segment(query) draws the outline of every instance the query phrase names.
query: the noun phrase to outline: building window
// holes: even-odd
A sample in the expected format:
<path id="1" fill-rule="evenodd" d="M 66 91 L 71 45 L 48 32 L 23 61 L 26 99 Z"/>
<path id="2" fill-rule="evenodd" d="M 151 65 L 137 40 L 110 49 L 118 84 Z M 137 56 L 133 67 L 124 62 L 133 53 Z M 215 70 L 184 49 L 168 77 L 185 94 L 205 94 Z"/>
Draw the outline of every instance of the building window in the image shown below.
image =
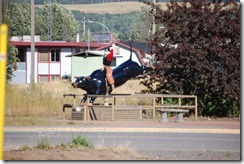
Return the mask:
<path id="1" fill-rule="evenodd" d="M 39 76 L 39 82 L 42 83 L 48 83 L 49 81 L 48 76 L 46 75 L 43 75 Z"/>
<path id="2" fill-rule="evenodd" d="M 52 49 L 51 52 L 51 62 L 59 62 L 60 60 L 60 50 L 56 49 Z"/>
<path id="3" fill-rule="evenodd" d="M 60 80 L 60 76 L 58 75 L 51 75 L 51 81 L 59 81 Z"/>
<path id="4" fill-rule="evenodd" d="M 48 58 L 49 60 L 48 55 L 48 49 L 47 49 L 41 48 L 43 49 L 39 49 L 39 61 L 42 62 L 48 62 Z"/>
<path id="5" fill-rule="evenodd" d="M 18 62 L 26 62 L 26 49 L 22 48 L 20 48 L 19 47 L 18 52 L 17 58 L 19 59 Z"/>
<path id="6" fill-rule="evenodd" d="M 59 81 L 61 79 L 60 76 L 61 75 L 39 75 L 39 83 L 49 83 L 51 81 Z"/>
<path id="7" fill-rule="evenodd" d="M 26 70 L 26 48 L 18 48 L 18 53 L 16 57 L 15 55 L 16 59 L 16 62 L 14 64 L 14 69 L 15 71 L 20 70 Z"/>
<path id="8" fill-rule="evenodd" d="M 82 49 L 78 48 L 74 48 L 76 49 L 73 49 L 73 53 L 77 53 L 82 52 Z"/>

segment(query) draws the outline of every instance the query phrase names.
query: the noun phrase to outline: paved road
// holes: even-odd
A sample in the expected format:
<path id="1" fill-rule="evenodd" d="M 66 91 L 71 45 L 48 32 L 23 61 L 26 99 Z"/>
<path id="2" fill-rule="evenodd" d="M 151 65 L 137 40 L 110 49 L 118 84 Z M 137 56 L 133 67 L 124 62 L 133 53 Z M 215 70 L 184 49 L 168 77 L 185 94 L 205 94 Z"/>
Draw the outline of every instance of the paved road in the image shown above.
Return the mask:
<path id="1" fill-rule="evenodd" d="M 222 129 L 218 132 L 213 132 L 204 130 L 200 131 L 195 129 L 180 131 L 180 129 L 176 130 L 172 129 L 170 130 L 166 128 L 156 129 L 149 128 L 138 130 L 141 128 L 138 128 L 136 133 L 135 131 L 137 129 L 129 128 L 127 130 L 119 128 L 110 128 L 110 130 L 102 128 L 89 128 L 89 130 L 85 128 L 68 128 L 60 130 L 53 128 L 39 128 L 37 129 L 33 128 L 19 129 L 6 130 L 4 134 L 4 149 L 7 150 L 15 149 L 23 145 L 30 146 L 36 146 L 40 140 L 44 140 L 53 145 L 64 143 L 71 142 L 73 137 L 82 136 L 86 136 L 91 141 L 94 146 L 112 146 L 110 147 L 122 146 L 127 147 L 152 157 L 159 157 L 163 155 L 169 158 L 178 154 L 183 153 L 185 154 L 194 152 L 200 155 L 205 152 L 231 153 L 240 154 L 241 145 L 240 140 L 240 133 L 234 131 Z M 188 155 L 187 159 L 189 159 Z"/>

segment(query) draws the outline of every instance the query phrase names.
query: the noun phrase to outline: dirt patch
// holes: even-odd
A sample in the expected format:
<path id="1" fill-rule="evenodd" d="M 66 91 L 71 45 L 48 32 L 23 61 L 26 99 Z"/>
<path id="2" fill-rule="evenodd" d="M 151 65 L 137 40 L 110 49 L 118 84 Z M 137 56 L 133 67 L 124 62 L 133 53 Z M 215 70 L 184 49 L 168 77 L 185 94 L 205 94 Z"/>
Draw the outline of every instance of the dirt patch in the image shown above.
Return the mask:
<path id="1" fill-rule="evenodd" d="M 95 148 L 97 149 L 89 148 L 75 148 L 69 149 L 55 148 L 45 150 L 38 150 L 40 149 L 32 150 L 27 150 L 23 151 L 19 150 L 5 151 L 4 154 L 4 160 L 8 161 L 17 160 L 17 161 L 24 160 L 86 160 L 90 161 L 97 160 L 141 160 L 148 161 L 155 160 L 159 161 L 172 160 L 218 160 L 240 161 L 240 153 L 226 152 L 186 152 L 172 152 L 168 151 L 162 153 L 162 156 L 154 157 L 154 158 L 143 155 L 132 151 L 115 149 L 113 148 Z"/>
<path id="2" fill-rule="evenodd" d="M 6 151 L 4 153 L 4 160 L 149 160 L 149 158 L 131 151 L 125 150 L 118 150 L 111 148 L 77 148 L 68 149 L 56 148 L 51 148 L 53 149 L 43 150 L 28 150 L 22 151 L 18 150 Z"/>

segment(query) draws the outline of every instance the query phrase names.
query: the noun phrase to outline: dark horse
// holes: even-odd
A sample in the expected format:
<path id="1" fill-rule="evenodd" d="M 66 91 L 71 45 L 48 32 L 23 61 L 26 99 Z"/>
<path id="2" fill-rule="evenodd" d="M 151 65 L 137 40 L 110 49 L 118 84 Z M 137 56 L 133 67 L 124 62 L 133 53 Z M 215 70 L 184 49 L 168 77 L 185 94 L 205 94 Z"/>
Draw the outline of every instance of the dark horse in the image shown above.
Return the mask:
<path id="1" fill-rule="evenodd" d="M 109 90 L 106 89 L 108 84 L 106 80 L 106 69 L 103 70 L 99 69 L 94 71 L 93 71 L 91 75 L 87 77 L 82 76 L 77 78 L 75 82 L 71 84 L 73 85 L 72 86 L 76 88 L 80 88 L 86 91 L 88 93 L 86 93 L 81 101 L 82 103 L 86 101 L 87 99 L 87 95 L 104 95 L 109 94 L 112 92 L 112 88 L 110 85 Z M 127 81 L 140 75 L 147 71 L 150 71 L 154 69 L 154 67 L 139 66 L 139 64 L 133 61 L 132 60 L 132 52 L 131 43 L 130 46 L 130 51 L 131 49 L 130 57 L 129 59 L 114 69 L 113 70 L 113 74 L 112 74 L 115 81 L 115 85 L 114 83 L 115 88 L 120 86 L 127 82 Z M 92 97 L 89 102 L 90 104 L 94 104 L 93 103 L 96 98 L 97 97 Z"/>
<path id="2" fill-rule="evenodd" d="M 86 93 L 81 101 L 84 102 L 87 100 L 87 94 L 94 95 L 106 95 L 106 73 L 104 69 L 103 71 L 99 69 L 94 71 L 93 71 L 91 75 L 87 77 L 82 76 L 77 78 L 75 82 L 71 84 L 73 87 L 80 88 L 86 91 L 88 93 Z M 130 59 L 120 65 L 114 69 L 113 70 L 113 75 L 115 82 L 115 88 L 120 86 L 127 82 L 129 80 L 138 76 L 139 75 L 143 74 L 144 72 L 153 70 L 153 67 L 139 66 L 139 64 L 131 60 L 131 57 Z M 93 103 L 96 98 L 97 97 L 92 97 L 89 103 Z M 111 86 L 109 89 L 109 95 L 112 91 Z"/>

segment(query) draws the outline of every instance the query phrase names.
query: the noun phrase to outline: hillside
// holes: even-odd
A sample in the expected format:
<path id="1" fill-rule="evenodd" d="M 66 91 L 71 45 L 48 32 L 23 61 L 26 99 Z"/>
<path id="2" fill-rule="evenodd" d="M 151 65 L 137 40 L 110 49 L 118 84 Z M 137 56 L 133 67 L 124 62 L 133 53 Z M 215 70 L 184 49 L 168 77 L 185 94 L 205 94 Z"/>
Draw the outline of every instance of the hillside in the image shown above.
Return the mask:
<path id="1" fill-rule="evenodd" d="M 101 14 L 105 13 L 114 14 L 118 14 L 134 12 L 139 12 L 141 9 L 141 7 L 146 6 L 144 3 L 140 2 L 113 2 L 109 3 L 104 3 L 86 4 L 80 4 L 66 5 L 62 5 L 69 10 L 75 10 L 86 13 L 94 13 Z M 165 3 L 160 3 L 164 9 L 165 8 L 166 8 Z M 36 5 L 36 7 L 40 7 L 43 5 Z"/>
<path id="2" fill-rule="evenodd" d="M 66 8 L 70 10 L 78 10 L 82 12 L 89 13 L 101 13 L 99 14 L 108 13 L 112 14 L 119 13 L 126 13 L 140 11 L 141 7 L 146 5 L 144 3 L 136 2 L 115 2 L 111 3 L 105 3 L 89 4 L 85 4 L 67 5 L 62 5 Z"/>

